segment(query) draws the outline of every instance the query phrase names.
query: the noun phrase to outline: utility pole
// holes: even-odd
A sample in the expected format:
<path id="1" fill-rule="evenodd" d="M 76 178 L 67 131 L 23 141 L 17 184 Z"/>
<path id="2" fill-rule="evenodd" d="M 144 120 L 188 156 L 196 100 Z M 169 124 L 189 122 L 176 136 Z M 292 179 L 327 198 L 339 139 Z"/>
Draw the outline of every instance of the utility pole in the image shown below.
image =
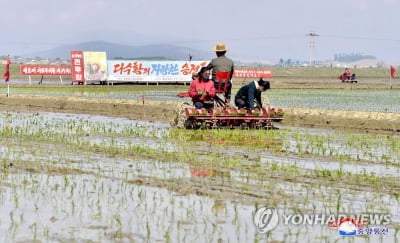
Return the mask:
<path id="1" fill-rule="evenodd" d="M 315 46 L 314 37 L 320 36 L 319 35 L 312 31 L 311 31 L 305 36 L 309 36 L 310 40 L 309 46 L 310 48 L 309 52 L 310 57 L 308 58 L 310 58 L 309 63 L 310 65 L 314 65 L 315 64 L 314 55 L 314 48 Z"/>

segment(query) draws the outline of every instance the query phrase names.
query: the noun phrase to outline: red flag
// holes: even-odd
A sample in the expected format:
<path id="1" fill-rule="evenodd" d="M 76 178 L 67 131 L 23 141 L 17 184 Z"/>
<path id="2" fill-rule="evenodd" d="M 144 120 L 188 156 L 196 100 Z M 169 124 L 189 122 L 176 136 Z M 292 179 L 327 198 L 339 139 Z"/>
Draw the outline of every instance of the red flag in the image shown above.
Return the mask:
<path id="1" fill-rule="evenodd" d="M 11 61 L 9 54 L 8 57 L 6 65 L 6 69 L 4 75 L 3 75 L 5 82 L 8 82 L 10 78 L 10 70 L 9 72 Z"/>
<path id="2" fill-rule="evenodd" d="M 390 66 L 391 77 L 394 78 L 395 78 L 396 70 L 393 66 Z"/>

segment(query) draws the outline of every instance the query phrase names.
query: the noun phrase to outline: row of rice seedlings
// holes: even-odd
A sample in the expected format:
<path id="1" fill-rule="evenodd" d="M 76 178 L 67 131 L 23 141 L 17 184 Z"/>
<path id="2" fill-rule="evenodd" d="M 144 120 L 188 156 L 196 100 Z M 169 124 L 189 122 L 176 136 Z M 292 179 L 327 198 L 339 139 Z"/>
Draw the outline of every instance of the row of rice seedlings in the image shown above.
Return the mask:
<path id="1" fill-rule="evenodd" d="M 280 190 L 284 192 L 281 196 L 282 198 L 276 206 L 282 210 L 286 214 L 291 214 L 295 213 L 304 214 L 312 213 L 317 214 L 355 214 L 372 212 L 370 213 L 389 213 L 394 217 L 396 210 L 394 210 L 393 206 L 387 198 L 380 193 L 368 193 L 368 195 L 364 195 L 364 193 L 352 188 L 345 188 L 337 189 L 334 187 L 324 187 L 305 184 L 301 186 L 306 186 L 306 192 L 290 192 L 288 187 L 281 188 Z M 288 201 L 289 197 L 284 195 L 288 193 L 294 193 L 294 200 Z M 396 227 L 394 223 L 389 227 L 393 228 Z M 354 201 L 354 197 L 357 197 L 358 201 Z M 309 226 L 304 225 L 303 228 Z"/>
<path id="2" fill-rule="evenodd" d="M 234 167 L 240 165 L 236 162 L 235 162 L 231 164 L 229 162 L 228 160 L 228 163 L 219 165 L 216 166 L 223 166 L 225 167 L 226 165 L 230 165 L 230 167 Z M 193 160 L 193 158 L 194 157 L 190 157 L 191 162 L 192 161 L 192 159 L 194 164 L 195 163 L 201 163 L 201 159 L 199 162 L 199 160 Z M 108 146 L 106 145 L 108 144 L 103 144 L 98 146 L 101 148 Z M 296 170 L 290 170 L 290 172 L 288 173 L 296 173 Z M 64 185 L 68 185 L 68 180 L 67 179 L 64 183 L 66 184 Z M 210 157 L 212 158 L 210 160 L 216 159 L 214 157 Z M 147 150 L 145 147 L 143 151 L 146 151 Z M 159 153 L 154 153 L 157 155 L 159 155 Z M 112 144 L 112 147 L 114 147 L 114 144 Z M 206 156 L 209 157 L 211 156 Z M 177 158 L 179 158 L 178 156 Z M 239 160 L 238 162 L 240 162 Z M 292 174 L 288 174 L 290 175 Z M 295 175 L 297 174 L 293 174 Z M 73 208 L 75 208 L 74 206 Z"/>
<path id="3" fill-rule="evenodd" d="M 40 136 L 45 137 L 43 138 L 50 139 L 48 141 L 58 142 L 68 144 L 75 144 L 78 146 L 85 146 L 90 145 L 86 142 L 82 142 L 80 138 L 75 138 L 75 140 L 68 140 L 66 135 L 57 137 L 57 134 L 49 133 L 44 133 L 40 131 L 32 137 L 36 139 L 40 138 Z M 109 151 L 117 149 L 118 145 L 114 143 L 114 140 L 111 140 L 111 142 L 107 144 L 106 143 L 98 144 L 94 144 L 94 146 L 92 146 L 95 150 L 99 148 L 99 147 L 103 148 L 108 146 L 109 148 L 104 151 Z M 132 150 L 136 153 L 140 153 L 145 154 L 143 153 L 151 154 L 155 151 L 149 153 L 149 150 L 145 148 L 143 149 L 139 146 L 134 146 L 130 148 L 129 149 L 129 145 L 126 151 L 132 151 Z M 15 127 L 17 128 L 11 129 L 10 133 L 14 135 L 23 134 L 26 129 L 17 129 L 20 127 Z M 224 164 L 227 166 L 230 166 L 238 164 L 240 164 L 240 160 L 231 160 Z M 261 139 L 256 137 L 255 141 L 262 141 Z M 221 136 L 221 133 L 217 133 L 218 136 Z M 29 134 L 30 137 L 33 134 Z M 70 139 L 71 137 L 72 136 L 68 136 Z M 7 130 L 2 130 L 5 131 L 9 131 Z"/>
<path id="4" fill-rule="evenodd" d="M 205 142 L 214 147 L 217 146 L 236 146 L 266 149 L 277 152 L 294 152 L 300 155 L 315 155 L 335 158 L 343 162 L 366 160 L 378 162 L 391 163 L 397 163 L 400 156 L 400 137 L 396 137 L 383 135 L 363 134 L 345 134 L 341 132 L 318 134 L 313 134 L 295 129 L 285 129 L 277 131 L 267 131 L 251 130 L 244 132 L 241 130 L 228 130 L 224 129 L 218 130 L 201 130 L 191 131 L 172 129 L 169 137 L 183 142 L 182 147 L 185 143 L 194 142 Z"/>
<path id="5" fill-rule="evenodd" d="M 395 188 L 399 186 L 395 182 L 395 178 L 388 177 L 382 178 L 373 174 L 352 174 L 349 172 L 344 172 L 341 170 L 312 170 L 313 173 L 307 174 L 303 174 L 300 168 L 294 165 L 288 166 L 272 164 L 270 169 L 263 167 L 254 168 L 243 165 L 242 161 L 236 158 L 223 157 L 223 156 L 217 154 L 197 155 L 173 152 L 173 153 L 138 146 L 130 147 L 126 147 L 122 149 L 118 146 L 108 144 L 104 146 L 102 145 L 92 146 L 86 145 L 85 150 L 88 151 L 102 151 L 109 154 L 119 154 L 122 156 L 130 154 L 133 149 L 135 156 L 157 158 L 161 160 L 174 160 L 194 165 L 201 165 L 205 167 L 209 166 L 216 167 L 220 167 L 228 169 L 233 169 L 244 168 L 247 170 L 253 171 L 257 174 L 263 175 L 276 176 L 273 172 L 276 171 L 279 176 L 287 179 L 292 178 L 304 177 L 329 179 L 333 183 L 344 183 L 355 184 L 360 183 L 366 185 L 371 185 L 377 191 L 383 183 L 387 183 Z M 78 145 L 74 150 L 81 146 Z M 270 170 L 272 173 L 268 173 Z"/>
<path id="6" fill-rule="evenodd" d="M 354 90 L 334 89 L 321 90 L 309 89 L 275 89 L 268 93 L 269 99 L 273 101 L 275 107 L 290 107 L 344 110 L 369 111 L 380 112 L 389 112 L 400 113 L 397 105 L 399 102 L 395 90 L 364 90 L 358 89 Z M 175 95 L 182 90 L 188 90 L 184 87 L 168 86 L 164 86 L 159 90 L 154 90 L 154 87 L 139 86 L 123 87 L 75 87 L 67 87 L 63 86 L 59 87 L 15 87 L 14 93 L 59 96 L 72 96 L 98 98 L 127 99 L 131 99 L 140 100 L 142 95 L 147 95 L 148 99 L 169 100 L 178 100 Z"/>
<path id="7" fill-rule="evenodd" d="M 282 136 L 282 132 L 274 130 L 266 131 L 268 130 L 230 130 L 226 129 L 210 130 L 193 130 L 171 129 L 170 133 L 168 134 L 168 138 L 182 142 L 180 144 L 184 145 L 185 143 L 202 142 L 208 143 L 213 146 L 219 146 L 223 147 L 230 146 L 238 146 L 248 148 L 254 148 L 252 149 L 260 148 L 272 150 L 280 150 L 284 139 Z"/>
<path id="8" fill-rule="evenodd" d="M 38 199 L 39 203 L 43 201 L 47 196 L 53 200 L 46 204 L 52 206 L 53 210 L 49 210 L 55 214 L 52 218 L 55 223 L 63 218 L 79 218 L 83 225 L 93 219 L 97 221 L 89 224 L 96 225 L 100 224 L 113 229 L 114 233 L 109 237 L 118 239 L 128 232 L 133 230 L 126 227 L 137 225 L 140 229 L 137 232 L 142 232 L 145 227 L 146 236 L 149 240 L 156 239 L 154 234 L 159 234 L 160 227 L 164 229 L 164 224 L 169 224 L 169 221 L 176 222 L 188 222 L 196 227 L 191 231 L 198 239 L 202 239 L 203 231 L 210 240 L 220 230 L 200 230 L 210 224 L 202 226 L 199 215 L 210 215 L 209 206 L 205 207 L 204 200 L 190 200 L 190 197 L 165 197 L 156 190 L 150 193 L 148 189 L 141 187 L 134 193 L 129 185 L 125 183 L 104 184 L 106 180 L 94 178 L 87 178 L 82 181 L 77 177 L 66 176 L 57 180 L 56 184 L 52 183 L 53 179 L 47 180 L 47 183 L 37 182 L 31 188 L 36 188 L 44 194 L 39 193 L 26 193 L 32 189 L 27 188 L 18 192 L 18 196 L 24 198 L 28 195 Z M 35 177 L 34 181 L 38 181 L 37 176 L 31 175 L 23 179 L 29 181 L 25 184 L 30 185 L 30 176 Z M 50 209 L 43 205 L 39 206 L 39 214 L 48 209 Z M 46 219 L 39 223 L 38 227 L 42 228 L 46 223 Z M 94 196 L 93 192 L 102 193 L 98 197 Z M 236 222 L 238 228 L 242 227 L 241 222 Z M 165 232 L 177 234 L 172 228 L 171 231 L 165 231 Z M 80 235 L 72 234 L 71 237 L 76 237 Z M 132 219 L 136 220 L 133 222 L 128 222 Z M 188 199 L 193 202 L 188 204 Z M 185 232 L 184 227 L 180 232 Z M 125 212 L 131 212 L 128 216 Z M 189 235 L 184 236 L 192 239 Z M 161 215 L 160 212 L 167 212 Z M 51 191 L 47 191 L 50 187 Z M 57 228 L 61 226 L 53 226 Z M 215 223 L 213 227 L 217 226 Z"/>
<path id="9" fill-rule="evenodd" d="M 66 180 L 65 185 L 68 185 L 68 181 L 67 182 Z"/>
<path id="10" fill-rule="evenodd" d="M 47 135 L 43 141 L 53 142 L 57 142 L 71 146 L 80 147 L 84 146 L 90 151 L 102 151 L 113 154 L 128 154 L 145 155 L 151 158 L 157 158 L 162 154 L 163 159 L 175 159 L 178 161 L 198 161 L 198 159 L 196 160 L 197 155 L 187 154 L 179 154 L 176 152 L 170 153 L 166 153 L 165 149 L 163 150 L 146 148 L 145 146 L 135 145 L 129 145 L 121 148 L 120 144 L 114 143 L 114 139 L 107 143 L 103 141 L 100 143 L 94 143 L 90 144 L 87 142 L 82 142 L 82 140 L 77 138 L 74 140 L 67 140 L 65 136 L 58 139 L 51 136 Z M 239 166 L 243 166 L 241 160 L 237 158 L 225 158 L 220 155 L 203 155 L 201 159 L 207 158 L 203 164 L 211 164 L 215 166 L 222 166 L 228 168 Z M 372 178 L 371 180 L 378 176 L 370 176 L 367 178 Z M 37 135 L 39 136 L 34 136 L 36 140 L 41 134 Z"/>
<path id="11" fill-rule="evenodd" d="M 89 134 L 92 135 L 100 134 L 108 136 L 138 136 L 159 137 L 168 132 L 166 129 L 158 128 L 151 128 L 139 125 L 128 120 L 118 119 L 114 122 L 112 119 L 101 117 L 93 117 L 85 116 L 88 118 L 80 118 L 79 116 L 67 117 L 69 116 L 54 117 L 50 115 L 26 114 L 12 113 L 3 114 L 3 119 L 0 123 L 3 131 L 16 132 L 22 132 L 26 133 L 39 131 L 42 132 L 64 132 L 66 133 L 84 136 Z M 96 120 L 97 119 L 108 119 L 108 121 Z"/>
<path id="12" fill-rule="evenodd" d="M 281 178 L 288 179 L 292 180 L 298 177 L 304 176 L 301 172 L 300 168 L 296 168 L 295 166 L 286 166 L 274 164 L 271 164 L 271 170 L 264 168 L 260 171 L 256 171 L 258 175 L 264 175 L 263 178 L 269 178 L 274 176 L 274 174 L 264 173 L 270 171 L 274 171 L 278 172 Z M 364 184 L 363 181 L 360 181 L 360 177 L 356 175 L 355 177 L 350 174 L 352 173 L 344 173 L 341 171 L 330 171 L 326 170 L 320 171 L 317 170 L 310 174 L 311 178 L 320 177 L 324 178 L 324 180 L 328 179 L 332 181 L 333 184 L 338 183 L 350 183 L 355 181 L 351 180 L 343 180 L 343 177 L 348 179 L 349 178 L 354 178 Z M 379 178 L 375 178 L 370 182 L 375 183 L 379 183 Z M 101 169 L 99 169 L 98 172 L 99 175 L 103 174 Z M 361 175 L 366 178 L 368 178 L 372 175 Z M 305 202 L 308 201 L 306 197 Z M 194 160 L 193 163 L 197 163 Z M 393 180 L 390 177 L 389 180 Z M 226 166 L 225 164 L 221 166 Z M 51 165 L 48 166 L 51 167 Z M 380 185 L 377 186 L 380 187 Z M 237 166 L 232 166 L 235 167 Z"/>
<path id="13" fill-rule="evenodd" d="M 374 138 L 370 135 L 351 135 L 348 140 L 344 145 L 338 147 L 334 140 L 337 137 L 343 135 L 313 135 L 293 132 L 295 141 L 298 154 L 308 153 L 319 154 L 323 156 L 337 156 L 343 160 L 356 160 L 361 158 L 359 152 L 354 159 L 354 150 L 362 151 L 364 156 L 370 155 L 367 159 L 388 162 L 389 158 L 395 157 L 399 153 L 398 148 L 399 138 L 385 136 L 381 136 Z M 250 146 L 268 148 L 272 147 L 276 150 L 282 144 L 282 140 L 287 141 L 288 134 L 281 132 L 259 131 L 243 133 L 239 131 L 219 130 L 215 131 L 187 131 L 175 130 L 170 137 L 174 139 L 181 137 L 187 140 L 207 141 L 212 144 L 233 145 L 242 146 Z M 118 124 L 108 124 L 107 129 L 105 124 L 101 122 L 91 122 L 87 120 L 82 121 L 70 120 L 66 122 L 58 122 L 52 126 L 47 123 L 45 127 L 40 126 L 34 136 L 41 135 L 49 137 L 51 136 L 56 137 L 56 132 L 62 134 L 63 127 L 66 127 L 68 136 L 72 133 L 83 136 L 100 134 L 104 136 L 157 136 L 157 129 L 148 129 L 141 127 L 123 126 L 122 130 Z M 30 124 L 27 120 L 23 126 L 7 126 L 1 131 L 3 136 L 11 136 L 25 133 L 27 134 L 35 132 L 34 125 L 39 123 L 37 119 L 32 119 Z M 378 157 L 371 157 L 372 152 L 367 149 L 383 143 L 384 147 L 389 148 L 389 153 L 382 154 Z M 345 155 L 341 153 L 346 147 L 351 147 L 351 154 Z M 163 135 L 165 139 L 168 135 L 166 131 Z M 57 135 L 61 137 L 66 135 Z M 149 131 L 152 131 L 152 135 Z"/>
<path id="14" fill-rule="evenodd" d="M 154 90 L 154 87 L 138 86 L 111 87 L 99 86 L 87 86 L 83 87 L 79 86 L 67 86 L 69 87 L 63 86 L 25 87 L 16 86 L 13 93 L 20 94 L 38 95 L 57 96 L 80 97 L 91 98 L 120 99 L 141 100 L 143 95 L 145 95 L 146 99 L 157 100 L 174 100 L 179 101 L 180 99 L 175 95 L 184 90 L 186 91 L 188 89 L 183 87 L 178 86 L 163 86 L 163 90 Z"/>
<path id="15" fill-rule="evenodd" d="M 362 111 L 375 112 L 385 112 L 400 113 L 400 110 L 397 104 L 400 102 L 400 100 L 396 90 L 375 90 L 355 89 L 351 90 L 341 89 L 327 89 L 323 90 L 319 89 L 275 89 L 267 94 L 270 100 L 273 101 L 274 106 L 279 107 L 311 108 L 315 109 L 334 110 Z"/>
<path id="16" fill-rule="evenodd" d="M 243 169 L 243 165 L 241 160 L 221 157 L 220 155 L 214 155 L 210 154 L 203 156 L 200 158 L 197 156 L 193 156 L 190 154 L 170 153 L 166 153 L 162 151 L 149 149 L 144 147 L 127 147 L 121 150 L 118 145 L 112 144 L 96 144 L 91 148 L 87 146 L 85 148 L 86 151 L 103 151 L 108 154 L 112 150 L 115 155 L 120 153 L 116 151 L 132 151 L 132 148 L 137 156 L 139 154 L 146 155 L 153 154 L 152 158 L 153 157 L 159 157 L 162 153 L 164 157 L 180 161 L 186 162 L 190 162 L 195 165 L 199 164 L 217 166 L 215 167 L 233 168 L 238 167 Z M 280 169 L 277 165 L 273 164 L 271 166 L 271 171 L 277 171 L 282 172 L 281 168 L 285 168 L 285 174 L 291 178 L 294 178 L 300 175 L 300 169 L 294 166 L 282 167 L 282 165 Z M 331 171 L 327 170 L 320 173 L 316 173 L 317 177 L 325 177 L 332 176 Z M 339 180 L 346 174 L 339 170 L 337 173 Z M 375 182 L 379 180 L 377 177 L 369 176 L 371 182 Z M 261 174 L 265 168 L 260 167 L 255 171 Z M 79 144 L 74 150 L 82 146 Z M 218 162 L 211 162 L 213 161 L 220 161 Z M 123 152 L 119 154 L 124 154 Z M 244 168 L 248 169 L 247 167 Z"/>
<path id="17" fill-rule="evenodd" d="M 285 150 L 295 152 L 300 155 L 312 154 L 329 157 L 336 158 L 342 161 L 355 161 L 366 160 L 378 162 L 391 163 L 397 164 L 400 156 L 400 137 L 371 134 L 352 134 L 339 132 L 319 134 L 311 134 L 306 132 L 302 132 L 298 130 L 293 130 L 292 134 L 288 135 L 293 139 L 289 143 L 285 144 Z"/>
<path id="18" fill-rule="evenodd" d="M 321 178 L 326 182 L 327 178 L 331 185 L 339 183 L 354 185 L 360 184 L 365 186 L 367 185 L 374 188 L 375 191 L 379 191 L 383 185 L 389 188 L 393 186 L 393 190 L 389 191 L 392 193 L 398 189 L 399 185 L 395 183 L 391 186 L 388 186 L 387 182 L 391 182 L 396 181 L 396 178 L 392 178 L 391 176 L 385 178 L 381 178 L 372 173 L 370 174 L 363 173 L 361 174 L 354 174 L 349 172 L 345 172 L 341 169 L 337 170 L 311 170 L 303 174 L 301 169 L 295 166 L 291 166 L 275 164 L 271 164 L 270 170 L 268 168 L 258 167 L 259 176 L 263 178 L 259 181 L 263 181 L 265 177 L 274 177 L 274 174 L 269 175 L 266 171 L 276 171 L 280 177 L 288 180 L 292 180 L 296 178 Z"/>

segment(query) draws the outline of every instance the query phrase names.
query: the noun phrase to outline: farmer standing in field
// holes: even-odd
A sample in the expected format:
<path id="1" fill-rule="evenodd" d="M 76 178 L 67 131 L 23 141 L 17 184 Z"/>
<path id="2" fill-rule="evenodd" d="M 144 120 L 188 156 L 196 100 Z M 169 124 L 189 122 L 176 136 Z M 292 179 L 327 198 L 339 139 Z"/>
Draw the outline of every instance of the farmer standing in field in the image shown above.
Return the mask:
<path id="1" fill-rule="evenodd" d="M 215 88 L 218 89 L 218 81 L 216 78 L 216 73 L 220 71 L 225 72 L 230 72 L 230 75 L 229 80 L 231 80 L 233 75 L 234 71 L 234 65 L 233 61 L 225 56 L 227 49 L 224 43 L 220 42 L 221 43 L 217 43 L 215 47 L 214 46 L 212 50 L 216 52 L 217 58 L 212 59 L 208 65 L 207 66 L 207 70 L 212 70 L 212 79 L 214 82 Z M 225 95 L 228 105 L 230 98 L 231 94 L 232 82 L 230 81 L 228 84 L 227 91 Z"/>

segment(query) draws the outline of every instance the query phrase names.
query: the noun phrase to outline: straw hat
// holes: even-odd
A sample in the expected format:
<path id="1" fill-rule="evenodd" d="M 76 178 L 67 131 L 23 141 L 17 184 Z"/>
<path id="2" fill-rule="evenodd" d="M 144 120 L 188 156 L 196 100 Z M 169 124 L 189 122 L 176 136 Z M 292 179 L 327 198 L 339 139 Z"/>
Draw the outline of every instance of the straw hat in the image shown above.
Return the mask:
<path id="1" fill-rule="evenodd" d="M 213 47 L 213 51 L 217 52 L 221 52 L 226 51 L 228 50 L 225 45 L 226 44 L 222 42 L 218 42 L 220 43 L 217 43 L 215 47 Z"/>

